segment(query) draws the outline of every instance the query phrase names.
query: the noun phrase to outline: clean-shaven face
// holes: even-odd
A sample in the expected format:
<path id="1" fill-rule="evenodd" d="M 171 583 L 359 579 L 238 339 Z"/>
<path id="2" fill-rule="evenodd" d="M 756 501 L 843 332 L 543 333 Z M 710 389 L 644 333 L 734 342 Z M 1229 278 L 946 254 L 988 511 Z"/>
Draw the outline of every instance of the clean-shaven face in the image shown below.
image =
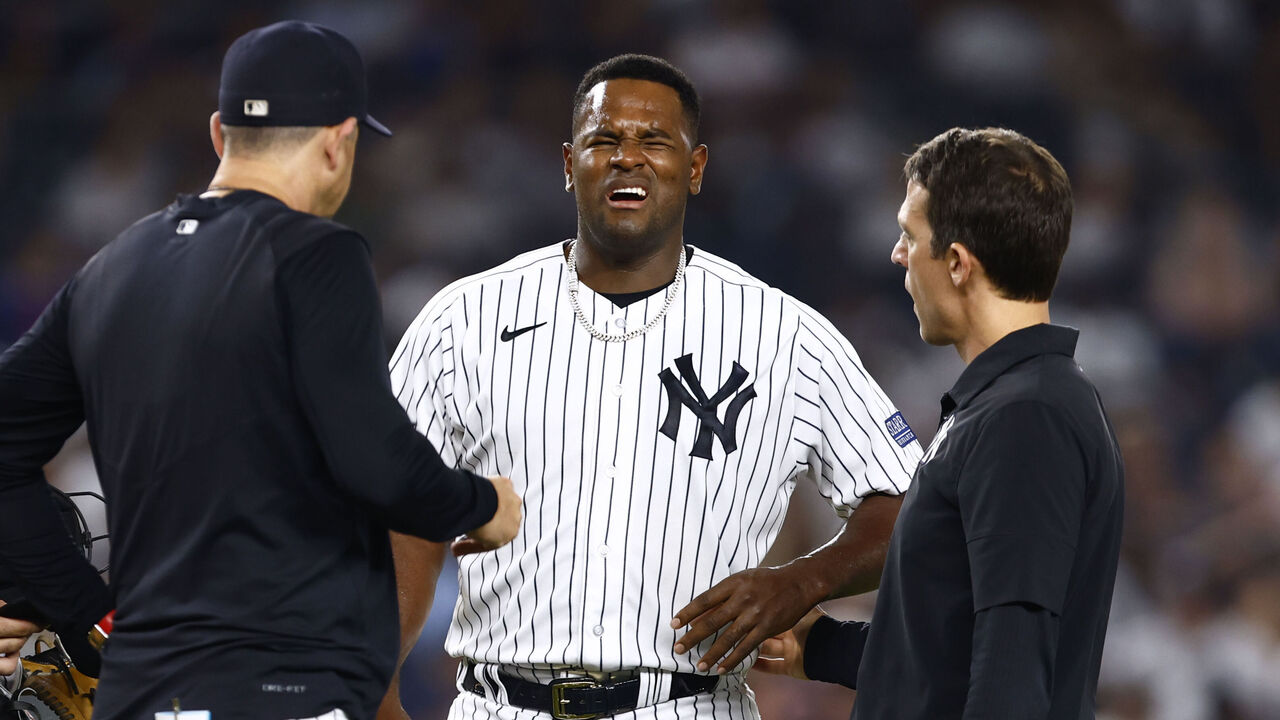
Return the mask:
<path id="1" fill-rule="evenodd" d="M 922 340 L 934 345 L 949 345 L 956 341 L 957 292 L 948 271 L 946 252 L 939 258 L 931 257 L 932 230 L 927 217 L 928 189 L 914 180 L 908 183 L 906 196 L 898 212 L 898 222 L 902 231 L 891 253 L 892 262 L 906 269 L 904 285 L 914 302 L 913 308 L 918 319 Z"/>

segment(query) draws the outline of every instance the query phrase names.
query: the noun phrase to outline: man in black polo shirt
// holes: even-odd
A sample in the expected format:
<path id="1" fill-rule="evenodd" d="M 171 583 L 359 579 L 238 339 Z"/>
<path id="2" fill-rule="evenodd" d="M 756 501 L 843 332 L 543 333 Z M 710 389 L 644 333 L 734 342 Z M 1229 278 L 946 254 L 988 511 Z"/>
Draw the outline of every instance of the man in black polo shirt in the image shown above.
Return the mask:
<path id="1" fill-rule="evenodd" d="M 1112 429 L 1097 392 L 1072 358 L 1078 331 L 1049 324 L 1048 302 L 1068 240 L 1072 207 L 1070 184 L 1063 169 L 1045 149 L 1012 131 L 952 129 L 924 145 L 906 162 L 907 194 L 898 216 L 902 231 L 891 258 L 906 269 L 905 285 L 915 303 L 922 339 L 934 345 L 954 345 L 968 367 L 942 400 L 941 425 L 918 468 L 895 525 L 872 622 L 839 623 L 816 612 L 762 648 L 761 669 L 844 684 L 858 690 L 853 716 L 858 720 L 1027 719 L 1077 720 L 1091 717 L 1119 551 L 1123 505 L 1122 462 Z"/>
<path id="2" fill-rule="evenodd" d="M 378 299 L 367 246 L 361 235 L 330 220 L 349 189 L 359 124 L 387 136 L 391 134 L 367 113 L 364 69 L 354 45 L 331 29 L 288 21 L 249 32 L 233 43 L 224 60 L 218 112 L 211 119 L 211 136 L 222 161 L 207 192 L 178 200 L 123 232 L 73 276 L 29 332 L 0 357 L 0 565 L 12 570 L 30 603 L 62 633 L 81 634 L 115 604 L 117 611 L 93 711 L 95 720 L 169 718 L 175 697 L 185 711 L 210 711 L 215 719 L 372 718 L 392 674 L 398 649 L 396 592 L 388 529 L 440 542 L 470 532 L 467 549 L 490 549 L 509 542 L 519 528 L 520 502 L 507 478 L 488 479 L 448 467 L 410 422 L 390 390 Z M 74 553 L 44 485 L 41 467 L 84 421 L 106 498 L 112 543 L 110 596 L 88 564 Z"/>

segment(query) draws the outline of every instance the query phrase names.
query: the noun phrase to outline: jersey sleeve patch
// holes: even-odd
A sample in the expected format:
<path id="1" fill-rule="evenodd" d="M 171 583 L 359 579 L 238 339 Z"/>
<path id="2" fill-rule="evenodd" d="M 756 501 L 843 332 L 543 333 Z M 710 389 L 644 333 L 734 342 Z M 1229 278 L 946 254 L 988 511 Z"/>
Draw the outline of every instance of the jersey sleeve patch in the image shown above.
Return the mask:
<path id="1" fill-rule="evenodd" d="M 899 446 L 904 448 L 917 439 L 913 431 L 904 418 L 901 412 L 897 412 L 884 421 L 886 428 L 894 440 Z"/>

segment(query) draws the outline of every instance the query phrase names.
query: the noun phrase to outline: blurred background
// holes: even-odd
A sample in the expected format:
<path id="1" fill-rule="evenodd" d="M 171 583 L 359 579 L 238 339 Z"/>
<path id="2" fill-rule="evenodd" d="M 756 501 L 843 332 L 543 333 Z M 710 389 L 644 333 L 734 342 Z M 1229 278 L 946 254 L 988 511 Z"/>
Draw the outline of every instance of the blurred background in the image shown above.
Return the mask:
<path id="1" fill-rule="evenodd" d="M 446 282 L 575 233 L 574 204 L 562 188 L 560 144 L 569 137 L 571 95 L 582 72 L 599 60 L 627 50 L 663 55 L 687 71 L 705 99 L 701 139 L 711 147 L 704 192 L 690 203 L 686 238 L 819 308 L 843 330 L 926 443 L 936 427 L 938 399 L 962 369 L 954 352 L 922 344 L 898 268 L 889 263 L 905 155 L 949 126 L 1008 125 L 1047 146 L 1068 168 L 1076 196 L 1074 231 L 1054 303 L 1054 320 L 1082 329 L 1078 360 L 1103 391 L 1127 460 L 1128 522 L 1099 692 L 1099 717 L 1108 720 L 1280 719 L 1280 221 L 1280 4 L 1267 0 L 1086 0 L 1021 2 L 750 0 L 634 0 L 624 3 L 476 2 L 342 2 L 9 0 L 0 11 L 0 348 L 24 332 L 55 292 L 88 257 L 134 220 L 206 185 L 217 163 L 207 138 L 222 52 L 238 34 L 289 16 L 325 23 L 350 36 L 362 50 L 372 76 L 371 109 L 397 136 L 362 139 L 354 189 L 338 219 L 362 231 L 373 244 L 391 347 L 425 301 Z M 454 663 L 439 650 L 456 589 L 448 571 L 429 625 L 406 671 L 403 699 L 415 718 L 443 718 L 451 698 Z M 765 718 L 847 718 L 852 691 L 752 675 Z M 781 562 L 825 542 L 837 521 L 811 488 L 801 486 L 773 559 Z M 83 434 L 71 440 L 49 472 L 67 490 L 97 485 Z M 867 617 L 871 597 L 831 605 L 838 616 Z"/>

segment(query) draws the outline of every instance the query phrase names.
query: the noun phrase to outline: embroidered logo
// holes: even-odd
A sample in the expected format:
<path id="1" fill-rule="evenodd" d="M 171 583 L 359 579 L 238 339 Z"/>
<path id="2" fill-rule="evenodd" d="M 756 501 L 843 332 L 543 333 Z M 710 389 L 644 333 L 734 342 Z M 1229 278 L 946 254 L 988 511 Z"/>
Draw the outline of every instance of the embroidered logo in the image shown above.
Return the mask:
<path id="1" fill-rule="evenodd" d="M 546 321 L 512 331 L 505 325 L 500 335 L 500 340 L 504 342 L 508 342 L 525 333 L 533 330 L 546 324 Z"/>
<path id="2" fill-rule="evenodd" d="M 674 360 L 681 379 L 677 378 L 668 367 L 658 374 L 668 394 L 668 411 L 659 431 L 673 441 L 677 439 L 683 406 L 689 408 L 699 420 L 699 428 L 690 456 L 712 460 L 713 436 L 719 438 L 727 456 L 736 450 L 736 423 L 741 412 L 747 403 L 756 397 L 753 383 L 738 391 L 750 373 L 734 360 L 728 380 L 709 398 L 696 375 L 691 353 Z M 722 422 L 717 415 L 718 407 L 732 396 Z"/>
<path id="3" fill-rule="evenodd" d="M 885 420 L 884 423 L 890 435 L 899 446 L 904 448 L 917 439 L 912 429 L 903 417 L 901 412 L 897 412 Z"/>

